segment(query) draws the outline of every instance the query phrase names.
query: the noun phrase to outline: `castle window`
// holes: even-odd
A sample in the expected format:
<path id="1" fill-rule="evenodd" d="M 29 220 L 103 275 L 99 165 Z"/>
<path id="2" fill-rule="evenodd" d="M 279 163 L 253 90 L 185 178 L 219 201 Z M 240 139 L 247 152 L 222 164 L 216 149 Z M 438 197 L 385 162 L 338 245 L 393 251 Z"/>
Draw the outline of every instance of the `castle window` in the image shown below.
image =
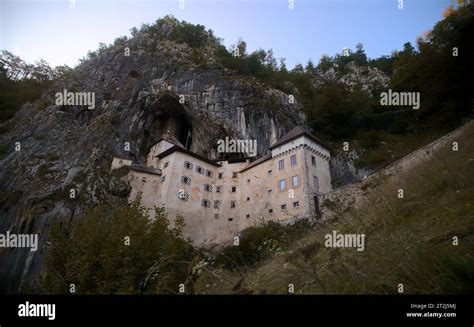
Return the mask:
<path id="1" fill-rule="evenodd" d="M 231 201 L 231 208 L 235 208 L 236 204 L 235 206 L 235 201 Z"/>
<path id="2" fill-rule="evenodd" d="M 247 197 L 246 200 L 249 201 L 250 201 L 250 197 Z"/>
<path id="3" fill-rule="evenodd" d="M 148 182 L 147 181 L 147 177 L 142 177 L 141 181 L 144 183 Z"/>
<path id="4" fill-rule="evenodd" d="M 184 162 L 184 167 L 191 170 L 193 169 L 193 164 L 187 161 Z"/>
<path id="5" fill-rule="evenodd" d="M 166 176 L 161 176 L 160 179 L 161 182 L 164 182 L 166 180 Z"/>
<path id="6" fill-rule="evenodd" d="M 196 172 L 203 174 L 204 174 L 204 169 L 202 167 L 198 166 L 196 166 Z"/>
<path id="7" fill-rule="evenodd" d="M 234 185 L 231 189 L 231 192 L 236 192 L 236 188 Z"/>
<path id="8" fill-rule="evenodd" d="M 298 186 L 298 180 L 297 176 L 292 176 L 292 186 L 294 187 Z"/>
<path id="9" fill-rule="evenodd" d="M 316 192 L 319 192 L 319 182 L 317 177 L 315 176 L 313 176 L 314 186 L 316 190 Z"/>
<path id="10" fill-rule="evenodd" d="M 268 194 L 271 194 L 272 192 L 272 190 L 270 188 L 268 191 Z"/>
<path id="11" fill-rule="evenodd" d="M 279 186 L 280 190 L 285 190 L 285 180 L 283 179 L 279 181 Z"/>
<path id="12" fill-rule="evenodd" d="M 219 179 L 223 179 L 223 173 L 219 173 L 218 176 Z"/>
<path id="13" fill-rule="evenodd" d="M 221 186 L 216 186 L 215 188 L 215 192 L 220 193 L 221 191 Z"/>
<path id="14" fill-rule="evenodd" d="M 163 169 L 168 167 L 169 165 L 169 161 L 168 161 L 163 165 Z"/>
<path id="15" fill-rule="evenodd" d="M 201 206 L 207 208 L 211 207 L 211 201 L 203 199 L 201 202 Z"/>
<path id="16" fill-rule="evenodd" d="M 191 178 L 190 178 L 186 176 L 182 176 L 181 179 L 181 183 L 190 185 L 191 183 Z"/>
<path id="17" fill-rule="evenodd" d="M 220 205 L 220 201 L 214 201 L 214 207 L 213 205 L 214 209 L 219 209 Z"/>
<path id="18" fill-rule="evenodd" d="M 250 179 L 247 179 L 247 183 L 250 183 Z"/>
<path id="19" fill-rule="evenodd" d="M 232 174 L 232 178 L 237 178 L 237 172 L 233 172 Z"/>
<path id="20" fill-rule="evenodd" d="M 313 156 L 311 156 L 312 165 L 316 165 L 316 158 Z"/>
<path id="21" fill-rule="evenodd" d="M 206 170 L 205 173 L 206 176 L 211 177 L 212 177 L 213 174 L 212 171 Z"/>
<path id="22" fill-rule="evenodd" d="M 185 192 L 181 190 L 182 191 L 178 192 L 178 197 L 180 200 L 187 201 L 189 200 L 189 195 Z"/>
<path id="23" fill-rule="evenodd" d="M 283 159 L 278 162 L 279 168 L 279 170 L 283 170 L 284 168 L 284 159 Z"/>
<path id="24" fill-rule="evenodd" d="M 219 214 L 214 214 L 214 219 L 219 219 Z"/>
<path id="25" fill-rule="evenodd" d="M 269 209 L 268 211 L 269 213 L 273 213 L 273 209 Z"/>
<path id="26" fill-rule="evenodd" d="M 203 190 L 205 191 L 212 192 L 212 186 L 208 185 L 209 184 L 204 184 L 203 186 Z"/>
<path id="27" fill-rule="evenodd" d="M 272 170 L 268 170 L 268 174 L 269 176 L 272 175 Z"/>
<path id="28" fill-rule="evenodd" d="M 250 218 L 250 215 L 248 214 L 247 213 L 246 218 Z"/>
<path id="29" fill-rule="evenodd" d="M 288 209 L 287 208 L 286 204 L 282 204 L 284 205 L 281 205 L 281 209 L 284 210 Z"/>
<path id="30" fill-rule="evenodd" d="M 230 222 L 233 221 L 233 218 L 228 218 L 229 223 Z"/>
<path id="31" fill-rule="evenodd" d="M 298 201 L 293 203 L 293 207 L 297 208 L 298 206 L 299 208 L 299 202 Z"/>
<path id="32" fill-rule="evenodd" d="M 296 165 L 297 163 L 296 155 L 292 155 L 290 158 L 290 162 L 292 166 Z"/>

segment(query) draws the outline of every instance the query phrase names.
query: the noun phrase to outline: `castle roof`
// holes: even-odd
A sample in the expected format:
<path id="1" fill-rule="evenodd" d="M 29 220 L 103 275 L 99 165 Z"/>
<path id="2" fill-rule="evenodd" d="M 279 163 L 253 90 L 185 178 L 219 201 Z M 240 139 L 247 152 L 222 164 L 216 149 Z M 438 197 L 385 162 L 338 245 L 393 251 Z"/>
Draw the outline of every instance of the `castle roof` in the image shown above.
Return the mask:
<path id="1" fill-rule="evenodd" d="M 252 162 L 242 170 L 241 169 L 240 173 L 245 171 L 264 162 L 272 158 L 272 157 L 271 153 L 269 153 Z"/>
<path id="2" fill-rule="evenodd" d="M 272 145 L 271 145 L 269 149 L 271 150 L 276 148 L 293 140 L 301 136 L 305 136 L 326 148 L 327 150 L 331 151 L 331 149 L 324 143 L 313 135 L 306 129 L 301 126 L 297 126 L 294 128 L 280 139 Z"/>
<path id="3" fill-rule="evenodd" d="M 297 126 L 286 134 L 279 140 L 269 147 L 269 151 L 270 150 L 274 149 L 291 141 L 303 135 L 311 139 L 324 147 L 330 151 L 331 149 L 302 126 Z M 243 172 L 264 162 L 272 158 L 272 154 L 268 153 L 251 163 L 246 167 L 239 172 Z"/>
<path id="4" fill-rule="evenodd" d="M 161 169 L 158 169 L 145 166 L 136 164 L 133 164 L 129 167 L 133 170 L 147 173 L 159 175 L 162 175 L 162 173 Z"/>
<path id="5" fill-rule="evenodd" d="M 187 154 L 195 158 L 215 166 L 217 167 L 221 167 L 221 164 L 218 163 L 214 161 L 190 151 L 183 147 L 175 144 L 174 142 L 170 141 L 171 140 L 163 139 L 165 140 L 175 145 L 173 145 L 173 146 L 161 153 L 156 156 L 157 158 L 161 159 L 177 151 Z"/>
<path id="6" fill-rule="evenodd" d="M 203 156 L 197 154 L 187 149 L 178 141 L 174 138 L 162 137 L 157 143 L 163 140 L 173 144 L 173 146 L 161 153 L 156 156 L 157 158 L 161 159 L 177 151 L 187 154 L 193 157 L 217 167 L 223 166 L 214 160 L 211 160 Z M 280 139 L 269 147 L 269 151 L 270 150 L 274 149 L 291 141 L 301 136 L 305 136 L 324 147 L 331 152 L 331 149 L 324 143 L 309 132 L 308 130 L 301 126 L 295 126 L 291 131 L 286 134 Z M 252 162 L 240 172 L 243 172 L 264 162 L 272 158 L 272 154 L 269 153 Z"/>

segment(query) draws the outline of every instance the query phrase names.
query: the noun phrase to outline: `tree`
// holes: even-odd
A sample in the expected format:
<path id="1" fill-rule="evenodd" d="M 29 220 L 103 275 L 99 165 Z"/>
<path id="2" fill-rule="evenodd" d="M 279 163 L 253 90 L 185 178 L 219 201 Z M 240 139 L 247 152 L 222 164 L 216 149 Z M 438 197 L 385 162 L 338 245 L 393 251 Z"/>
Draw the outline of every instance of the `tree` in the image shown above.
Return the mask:
<path id="1" fill-rule="evenodd" d="M 245 41 L 242 40 L 244 39 L 239 38 L 238 43 L 237 41 L 236 47 L 238 51 L 238 53 L 240 57 L 245 57 L 247 54 L 247 45 Z"/>
<path id="2" fill-rule="evenodd" d="M 48 293 L 67 293 L 71 284 L 75 285 L 78 294 L 112 294 L 177 293 L 181 283 L 186 285 L 188 290 L 192 290 L 193 276 L 191 272 L 196 260 L 199 256 L 187 240 L 183 239 L 182 231 L 184 226 L 183 219 L 178 216 L 172 229 L 163 208 L 156 208 L 156 217 L 152 221 L 144 208 L 139 206 L 139 198 L 128 206 L 118 207 L 105 205 L 90 209 L 82 219 L 70 225 L 57 223 L 52 228 L 48 237 L 49 244 L 45 261 L 45 271 L 40 278 L 39 284 L 42 291 Z"/>
<path id="3" fill-rule="evenodd" d="M 286 60 L 285 58 L 281 58 L 279 59 L 280 63 L 279 66 L 279 70 L 282 72 L 287 72 L 286 63 L 285 64 Z"/>
<path id="4" fill-rule="evenodd" d="M 294 68 L 292 69 L 291 73 L 298 74 L 302 74 L 304 73 L 304 69 L 302 65 L 302 64 L 297 63 L 299 64 L 296 64 Z"/>
<path id="5" fill-rule="evenodd" d="M 310 75 L 311 76 L 312 76 L 316 73 L 316 69 L 312 61 L 313 60 L 309 60 L 305 68 L 305 73 Z"/>
<path id="6" fill-rule="evenodd" d="M 363 65 L 367 64 L 367 57 L 365 51 L 363 47 L 363 44 L 359 42 L 356 46 L 356 51 L 353 55 L 353 60 L 359 65 Z"/>
<path id="7" fill-rule="evenodd" d="M 323 71 L 324 72 L 328 70 L 329 68 L 333 66 L 333 61 L 327 54 L 323 54 L 320 59 L 320 61 L 317 67 L 317 69 L 319 69 Z"/>

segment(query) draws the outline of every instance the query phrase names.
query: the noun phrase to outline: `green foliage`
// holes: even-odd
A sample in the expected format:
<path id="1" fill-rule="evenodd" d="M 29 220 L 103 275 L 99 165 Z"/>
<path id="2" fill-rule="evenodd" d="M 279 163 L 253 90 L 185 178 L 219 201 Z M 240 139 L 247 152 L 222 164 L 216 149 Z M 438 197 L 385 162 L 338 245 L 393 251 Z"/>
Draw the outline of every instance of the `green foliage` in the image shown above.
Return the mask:
<path id="1" fill-rule="evenodd" d="M 361 130 L 373 128 L 371 121 L 375 119 L 373 109 L 376 104 L 375 100 L 366 93 L 359 89 L 354 89 L 351 93 L 344 85 L 338 84 L 325 84 L 315 93 L 312 105 L 313 110 L 309 112 L 309 119 L 313 129 L 324 135 L 327 138 L 339 139 L 348 138 L 354 138 Z"/>
<path id="2" fill-rule="evenodd" d="M 0 123 L 10 119 L 21 107 L 25 103 L 34 101 L 40 98 L 41 94 L 50 86 L 53 80 L 61 79 L 71 74 L 70 68 L 66 66 L 59 66 L 52 69 L 43 59 L 33 65 L 27 64 L 20 58 L 7 51 L 3 50 L 0 56 Z"/>
<path id="3" fill-rule="evenodd" d="M 122 207 L 103 205 L 89 210 L 83 218 L 70 225 L 55 224 L 51 229 L 48 239 L 49 245 L 45 261 L 46 269 L 39 281 L 40 289 L 46 293 L 68 293 L 70 284 L 74 284 L 78 294 L 135 294 L 158 293 L 177 293 L 179 284 L 192 285 L 192 263 L 197 254 L 189 242 L 183 239 L 182 230 L 184 226 L 183 218 L 177 217 L 174 228 L 171 228 L 164 209 L 156 208 L 156 219 L 150 220 L 147 211 L 139 205 L 139 198 L 130 205 Z M 126 242 L 128 237 L 130 241 L 129 246 Z M 186 288 L 192 291 L 192 287 Z"/>
<path id="4" fill-rule="evenodd" d="M 447 17 L 436 24 L 431 32 L 425 37 L 418 40 L 419 51 L 415 51 L 411 45 L 406 44 L 404 50 L 398 54 L 395 64 L 396 72 L 390 84 L 391 89 L 417 91 L 421 93 L 421 107 L 416 113 L 416 119 L 437 127 L 442 126 L 452 126 L 458 123 L 460 118 L 473 112 L 473 103 L 474 85 L 471 80 L 471 73 L 474 68 L 474 64 L 471 58 L 474 54 L 474 40 L 472 36 L 474 32 L 474 21 L 472 17 L 474 10 L 474 4 L 464 6 L 454 11 Z M 454 48 L 458 48 L 459 56 L 453 56 Z"/>
<path id="5" fill-rule="evenodd" d="M 359 134 L 359 140 L 362 146 L 369 149 L 376 148 L 379 144 L 381 140 L 381 132 L 376 130 L 369 130 L 371 131 L 364 132 Z"/>
<path id="6" fill-rule="evenodd" d="M 204 25 L 194 25 L 183 21 L 181 24 L 176 25 L 171 34 L 170 38 L 174 41 L 180 43 L 187 43 L 190 47 L 194 48 L 198 48 L 204 46 L 209 36 L 205 29 Z"/>
<path id="7" fill-rule="evenodd" d="M 381 56 L 381 57 L 374 59 L 370 60 L 369 62 L 369 66 L 376 68 L 385 73 L 389 77 L 393 76 L 394 72 L 394 63 L 396 58 L 393 56 Z"/>
<path id="8" fill-rule="evenodd" d="M 280 251 L 284 246 L 297 239 L 308 230 L 312 226 L 305 220 L 292 225 L 284 226 L 278 223 L 270 221 L 259 227 L 251 227 L 243 231 L 239 241 L 239 245 L 226 247 L 215 258 L 213 263 L 217 266 L 221 266 L 227 269 L 236 270 L 251 266 Z"/>

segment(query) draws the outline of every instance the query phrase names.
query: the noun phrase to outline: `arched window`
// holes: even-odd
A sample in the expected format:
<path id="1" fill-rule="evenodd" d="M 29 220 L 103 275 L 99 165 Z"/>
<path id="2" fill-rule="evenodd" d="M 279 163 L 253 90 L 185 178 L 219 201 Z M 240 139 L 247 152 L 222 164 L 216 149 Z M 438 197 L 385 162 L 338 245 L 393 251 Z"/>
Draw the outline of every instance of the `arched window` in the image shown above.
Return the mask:
<path id="1" fill-rule="evenodd" d="M 178 192 L 178 197 L 180 200 L 187 201 L 189 200 L 189 195 L 185 192 L 181 190 L 182 191 Z"/>

